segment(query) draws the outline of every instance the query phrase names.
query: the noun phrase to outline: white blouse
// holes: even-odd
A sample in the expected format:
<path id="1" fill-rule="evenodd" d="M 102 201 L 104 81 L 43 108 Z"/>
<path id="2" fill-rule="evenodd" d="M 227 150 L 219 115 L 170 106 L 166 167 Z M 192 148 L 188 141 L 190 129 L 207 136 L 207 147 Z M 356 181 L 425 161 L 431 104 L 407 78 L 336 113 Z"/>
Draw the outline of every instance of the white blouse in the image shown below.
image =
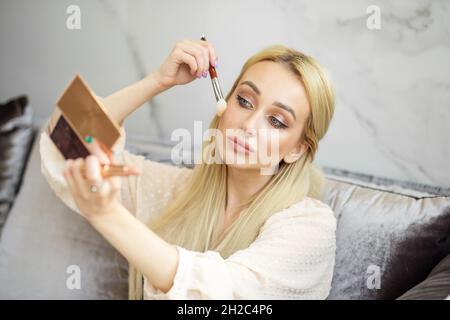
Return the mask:
<path id="1" fill-rule="evenodd" d="M 225 259 L 216 251 L 196 252 L 177 246 L 179 254 L 179 262 L 172 288 L 166 293 L 156 289 L 144 276 L 143 299 L 325 299 L 330 291 L 335 260 L 336 242 L 335 236 L 336 220 L 331 208 L 319 200 L 308 197 L 302 201 L 274 214 L 265 222 L 257 239 L 247 248 L 236 252 Z M 182 168 L 149 160 L 142 156 L 132 154 L 125 149 L 126 133 L 121 126 L 122 136 L 114 147 L 115 159 L 118 163 L 131 165 L 141 169 L 142 175 L 123 178 L 120 200 L 128 210 L 144 223 L 163 209 L 179 192 L 192 170 L 187 168 Z M 64 159 L 50 139 L 47 131 L 43 131 L 40 135 L 41 170 L 52 189 L 61 200 L 74 211 L 80 213 L 69 190 L 62 173 L 65 163 Z"/>

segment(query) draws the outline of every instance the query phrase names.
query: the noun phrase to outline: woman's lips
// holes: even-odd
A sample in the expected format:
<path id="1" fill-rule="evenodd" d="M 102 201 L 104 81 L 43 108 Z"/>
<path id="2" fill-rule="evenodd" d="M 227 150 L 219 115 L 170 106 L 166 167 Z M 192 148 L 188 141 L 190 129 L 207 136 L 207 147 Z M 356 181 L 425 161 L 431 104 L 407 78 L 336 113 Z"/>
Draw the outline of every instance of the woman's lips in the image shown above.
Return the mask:
<path id="1" fill-rule="evenodd" d="M 237 137 L 235 136 L 229 136 L 228 139 L 238 147 L 239 147 L 248 153 L 249 152 L 254 152 L 254 150 L 247 142 L 243 141 Z"/>

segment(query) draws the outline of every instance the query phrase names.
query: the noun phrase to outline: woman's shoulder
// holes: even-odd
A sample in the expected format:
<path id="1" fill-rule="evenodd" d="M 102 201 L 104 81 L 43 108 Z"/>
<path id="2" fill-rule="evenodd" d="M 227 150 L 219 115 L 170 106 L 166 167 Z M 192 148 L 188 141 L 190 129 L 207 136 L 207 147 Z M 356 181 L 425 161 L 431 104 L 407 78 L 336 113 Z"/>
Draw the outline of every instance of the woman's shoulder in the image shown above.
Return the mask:
<path id="1" fill-rule="evenodd" d="M 288 226 L 292 227 L 301 226 L 303 227 L 308 226 L 315 229 L 321 229 L 334 232 L 336 229 L 336 220 L 334 212 L 330 206 L 318 199 L 310 197 L 305 197 L 304 199 L 280 211 L 273 214 L 266 222 L 265 227 L 272 226 Z"/>
<path id="2" fill-rule="evenodd" d="M 302 200 L 297 202 L 282 210 L 275 214 L 280 217 L 287 216 L 296 216 L 307 217 L 312 216 L 320 218 L 329 219 L 334 219 L 335 217 L 334 213 L 332 209 L 329 205 L 318 199 L 310 197 L 306 197 Z"/>
<path id="3" fill-rule="evenodd" d="M 329 205 L 322 201 L 316 198 L 306 196 L 303 200 L 302 200 L 296 203 L 291 206 L 293 208 L 300 208 L 319 209 L 331 211 L 332 211 L 331 207 Z"/>

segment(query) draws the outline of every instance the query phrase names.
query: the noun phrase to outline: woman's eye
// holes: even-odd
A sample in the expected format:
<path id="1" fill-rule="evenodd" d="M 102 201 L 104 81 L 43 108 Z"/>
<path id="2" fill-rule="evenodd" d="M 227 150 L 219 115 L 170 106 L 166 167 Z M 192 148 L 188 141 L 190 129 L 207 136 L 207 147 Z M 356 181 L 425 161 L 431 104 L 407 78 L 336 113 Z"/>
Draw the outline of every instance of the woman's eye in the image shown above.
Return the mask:
<path id="1" fill-rule="evenodd" d="M 250 102 L 243 98 L 239 95 L 237 95 L 237 98 L 239 105 L 245 108 L 250 109 L 252 108 L 252 106 Z"/>
<path id="2" fill-rule="evenodd" d="M 287 128 L 287 125 L 286 125 L 279 120 L 275 117 L 271 116 L 270 118 L 269 116 L 269 121 L 273 127 L 281 129 L 283 129 Z"/>
<path id="3" fill-rule="evenodd" d="M 271 116 L 267 118 L 269 122 L 274 128 L 283 129 L 289 127 L 275 117 L 273 116 Z M 239 95 L 236 95 L 237 99 L 240 106 L 247 109 L 252 109 L 253 107 L 251 103 Z"/>

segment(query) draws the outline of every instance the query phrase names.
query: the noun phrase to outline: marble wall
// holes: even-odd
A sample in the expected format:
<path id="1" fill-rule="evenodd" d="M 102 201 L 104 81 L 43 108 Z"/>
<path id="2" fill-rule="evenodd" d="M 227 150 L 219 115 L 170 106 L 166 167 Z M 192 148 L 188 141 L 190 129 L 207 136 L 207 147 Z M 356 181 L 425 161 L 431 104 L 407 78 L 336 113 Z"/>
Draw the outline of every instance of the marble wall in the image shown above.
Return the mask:
<path id="1" fill-rule="evenodd" d="M 18 94 L 27 93 L 34 107 L 37 123 L 42 123 L 50 113 L 59 95 L 76 72 L 80 72 L 98 95 L 105 96 L 139 79 L 159 66 L 178 39 L 197 38 L 204 32 L 214 45 L 219 57 L 218 72 L 224 91 L 228 91 L 247 57 L 269 44 L 282 43 L 313 55 L 329 69 L 337 92 L 336 112 L 328 134 L 321 142 L 317 158 L 317 164 L 387 177 L 440 186 L 450 187 L 450 63 L 446 62 L 450 55 L 450 2 L 445 0 L 367 1 L 363 0 L 325 1 L 274 0 L 228 1 L 121 1 L 1 0 L 0 8 L 0 99 L 4 100 Z M 193 130 L 195 120 L 202 120 L 207 125 L 214 114 L 215 103 L 209 79 L 199 79 L 188 85 L 174 88 L 156 97 L 133 114 L 126 122 L 128 133 L 160 141 L 170 141 L 171 131 L 181 127 Z M 81 8 L 81 30 L 66 29 L 67 8 L 72 3 Z M 366 21 L 372 15 L 366 11 L 371 4 L 381 9 L 381 29 L 369 29 Z"/>

